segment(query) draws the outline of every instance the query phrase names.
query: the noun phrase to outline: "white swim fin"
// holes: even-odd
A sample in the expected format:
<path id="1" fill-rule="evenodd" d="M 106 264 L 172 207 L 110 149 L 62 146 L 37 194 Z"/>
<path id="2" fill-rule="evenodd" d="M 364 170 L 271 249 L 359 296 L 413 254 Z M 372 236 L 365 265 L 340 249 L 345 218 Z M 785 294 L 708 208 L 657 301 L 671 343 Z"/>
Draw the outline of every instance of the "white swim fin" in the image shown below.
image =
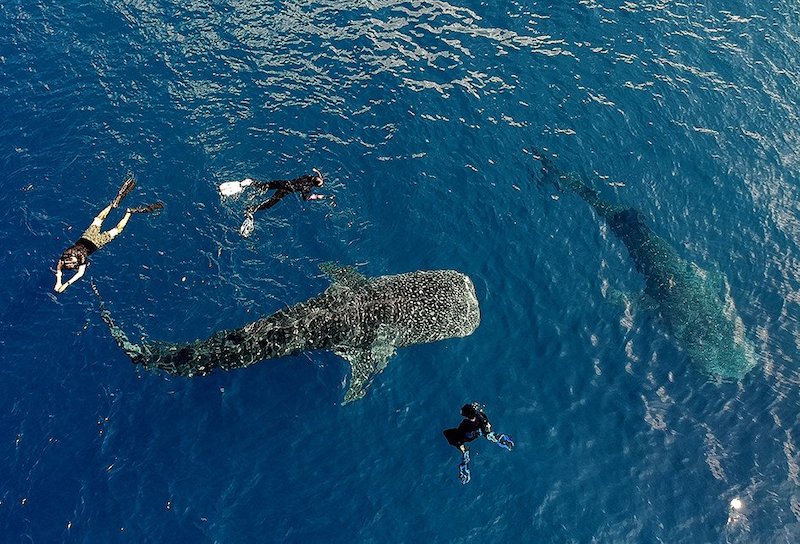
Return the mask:
<path id="1" fill-rule="evenodd" d="M 253 179 L 247 178 L 241 181 L 233 181 L 225 182 L 219 185 L 220 194 L 224 197 L 231 196 L 235 196 L 241 192 L 247 187 L 253 183 Z"/>
<path id="2" fill-rule="evenodd" d="M 252 216 L 248 215 L 243 222 L 240 228 L 240 233 L 242 237 L 249 237 L 252 233 L 254 229 L 254 220 Z"/>

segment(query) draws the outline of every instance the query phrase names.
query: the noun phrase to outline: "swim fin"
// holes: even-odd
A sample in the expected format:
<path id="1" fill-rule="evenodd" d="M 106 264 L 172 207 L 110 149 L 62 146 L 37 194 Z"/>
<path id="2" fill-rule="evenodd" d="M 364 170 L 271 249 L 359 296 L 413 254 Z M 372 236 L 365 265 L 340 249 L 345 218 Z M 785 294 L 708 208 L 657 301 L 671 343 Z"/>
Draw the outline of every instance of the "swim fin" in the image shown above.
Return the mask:
<path id="1" fill-rule="evenodd" d="M 145 206 L 141 206 L 133 208 L 129 208 L 130 213 L 149 213 L 158 210 L 163 209 L 164 205 L 160 202 L 156 202 Z"/>
<path id="2" fill-rule="evenodd" d="M 136 184 L 133 174 L 129 173 L 124 181 L 111 205 L 113 208 L 117 208 L 123 199 L 134 189 Z"/>
<path id="3" fill-rule="evenodd" d="M 469 468 L 469 464 L 470 458 L 469 450 L 463 451 L 463 457 L 462 462 L 458 465 L 459 473 L 459 478 L 462 484 L 465 485 L 471 480 L 471 476 Z"/>
<path id="4" fill-rule="evenodd" d="M 491 432 L 486 435 L 488 440 L 495 443 L 499 446 L 509 451 L 513 450 L 515 443 L 511 437 L 503 433 L 497 433 Z"/>
<path id="5" fill-rule="evenodd" d="M 224 182 L 219 185 L 219 191 L 223 197 L 234 196 L 240 193 L 247 187 L 253 183 L 253 180 L 249 178 L 245 178 L 244 180 L 240 181 L 234 181 Z"/>
<path id="6" fill-rule="evenodd" d="M 245 219 L 240 228 L 240 232 L 241 236 L 245 237 L 249 237 L 252 232 L 253 232 L 254 228 L 254 220 L 252 215 L 247 215 Z"/>

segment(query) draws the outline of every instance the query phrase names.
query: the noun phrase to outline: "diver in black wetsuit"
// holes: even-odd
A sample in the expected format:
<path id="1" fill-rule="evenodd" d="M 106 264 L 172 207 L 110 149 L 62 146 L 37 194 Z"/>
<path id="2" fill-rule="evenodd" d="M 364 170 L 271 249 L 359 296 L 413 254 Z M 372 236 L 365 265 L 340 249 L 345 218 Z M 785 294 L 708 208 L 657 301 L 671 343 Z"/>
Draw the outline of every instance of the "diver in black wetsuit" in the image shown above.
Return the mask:
<path id="1" fill-rule="evenodd" d="M 471 477 L 469 466 L 470 457 L 469 449 L 465 444 L 482 436 L 510 451 L 515 445 L 512 438 L 502 433 L 498 434 L 493 432 L 490 421 L 478 402 L 463 405 L 461 409 L 461 414 L 464 418 L 457 428 L 444 429 L 443 434 L 448 442 L 462 452 L 462 460 L 459 466 L 459 476 L 462 484 L 468 483 Z"/>
<path id="2" fill-rule="evenodd" d="M 491 424 L 486 415 L 480 408 L 479 403 L 473 403 L 462 406 L 461 414 L 464 418 L 457 428 L 453 428 L 444 430 L 443 434 L 450 444 L 459 449 L 462 453 L 469 450 L 465 444 L 474 440 L 482 435 L 491 432 Z"/>
<path id="3" fill-rule="evenodd" d="M 258 211 L 269 209 L 286 196 L 294 192 L 300 193 L 302 198 L 307 201 L 324 199 L 325 195 L 315 194 L 312 192 L 315 187 L 322 187 L 324 183 L 324 179 L 320 171 L 315 168 L 313 168 L 314 175 L 306 175 L 290 180 L 278 180 L 267 182 L 262 182 L 254 181 L 251 185 L 261 190 L 273 190 L 277 191 L 267 200 L 258 205 L 247 208 L 246 213 L 251 216 Z"/>
<path id="4" fill-rule="evenodd" d="M 319 169 L 313 168 L 313 175 L 306 175 L 290 180 L 277 180 L 266 182 L 255 181 L 249 178 L 238 182 L 224 182 L 220 187 L 223 196 L 233 196 L 248 186 L 252 186 L 263 191 L 276 190 L 270 198 L 255 206 L 251 206 L 246 209 L 246 217 L 240 229 L 240 233 L 244 236 L 249 236 L 254 227 L 253 217 L 256 212 L 271 208 L 287 195 L 297 191 L 305 201 L 326 199 L 325 195 L 313 193 L 314 188 L 323 187 L 324 179 Z"/>

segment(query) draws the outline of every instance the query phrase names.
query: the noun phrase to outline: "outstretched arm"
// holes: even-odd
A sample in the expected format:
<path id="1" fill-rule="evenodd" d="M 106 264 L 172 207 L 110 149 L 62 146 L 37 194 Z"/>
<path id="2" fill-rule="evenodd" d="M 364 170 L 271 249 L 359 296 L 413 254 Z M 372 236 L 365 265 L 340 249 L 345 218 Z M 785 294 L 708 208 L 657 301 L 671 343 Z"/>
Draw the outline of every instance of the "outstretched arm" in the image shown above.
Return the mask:
<path id="1" fill-rule="evenodd" d="M 74 276 L 65 283 L 59 286 L 60 281 L 57 281 L 56 290 L 57 292 L 62 293 L 70 286 L 78 280 L 83 276 L 86 269 L 86 264 L 80 266 Z M 57 278 L 60 280 L 60 277 Z"/>
<path id="2" fill-rule="evenodd" d="M 63 284 L 62 283 L 62 263 L 59 258 L 56 269 L 55 273 L 56 281 L 54 288 L 55 292 L 61 292 Z"/>
<path id="3" fill-rule="evenodd" d="M 303 200 L 321 200 L 326 198 L 326 195 L 314 194 L 312 192 L 313 189 L 308 189 L 302 192 Z M 324 179 L 322 173 L 316 168 L 312 168 L 314 175 L 311 179 L 315 182 L 315 186 L 320 187 L 324 184 Z"/>

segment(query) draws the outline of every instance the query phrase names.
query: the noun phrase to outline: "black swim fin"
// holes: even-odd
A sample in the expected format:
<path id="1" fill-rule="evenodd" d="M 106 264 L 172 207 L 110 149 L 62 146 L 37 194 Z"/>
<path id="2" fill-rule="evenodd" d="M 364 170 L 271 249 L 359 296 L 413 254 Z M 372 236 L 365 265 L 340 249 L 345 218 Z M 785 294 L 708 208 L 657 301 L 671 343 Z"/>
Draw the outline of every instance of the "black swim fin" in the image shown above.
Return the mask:
<path id="1" fill-rule="evenodd" d="M 119 190 L 115 198 L 112 202 L 112 208 L 117 208 L 123 199 L 134 189 L 136 184 L 133 174 L 129 173 Z"/>
<path id="2" fill-rule="evenodd" d="M 141 206 L 127 209 L 132 213 L 149 213 L 158 210 L 163 209 L 164 205 L 160 202 L 156 202 L 145 206 Z"/>

